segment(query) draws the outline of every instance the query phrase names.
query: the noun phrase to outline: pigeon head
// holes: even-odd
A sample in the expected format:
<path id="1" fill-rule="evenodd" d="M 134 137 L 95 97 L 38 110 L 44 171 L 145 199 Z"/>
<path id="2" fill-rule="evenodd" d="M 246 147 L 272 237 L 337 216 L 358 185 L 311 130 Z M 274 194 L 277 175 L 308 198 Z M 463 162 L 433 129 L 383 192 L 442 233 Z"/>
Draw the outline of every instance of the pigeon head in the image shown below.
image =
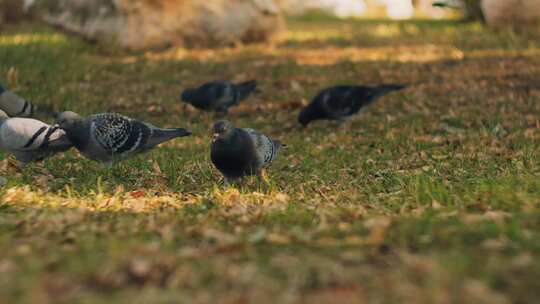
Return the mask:
<path id="1" fill-rule="evenodd" d="M 298 118 L 298 122 L 304 127 L 306 127 L 311 121 L 326 118 L 326 112 L 320 102 L 313 102 L 310 104 L 300 112 Z"/>
<path id="2" fill-rule="evenodd" d="M 312 121 L 320 118 L 320 111 L 319 111 L 311 106 L 308 106 L 308 107 L 304 109 L 300 112 L 298 118 L 298 122 L 303 126 L 301 127 L 305 127 Z"/>
<path id="3" fill-rule="evenodd" d="M 0 121 L 2 121 L 8 119 L 9 117 L 6 112 L 5 112 L 1 110 L 0 111 Z"/>
<path id="4" fill-rule="evenodd" d="M 187 102 L 189 103 L 192 99 L 193 93 L 194 95 L 194 90 L 189 89 L 185 89 L 181 94 L 180 97 L 182 101 Z"/>
<path id="5" fill-rule="evenodd" d="M 61 129 L 67 130 L 71 130 L 83 121 L 83 118 L 78 114 L 74 112 L 68 111 L 59 114 L 57 118 L 57 123 Z"/>
<path id="6" fill-rule="evenodd" d="M 214 125 L 212 129 L 213 133 L 213 137 L 214 141 L 218 139 L 225 139 L 229 137 L 233 132 L 235 128 L 234 127 L 230 122 L 226 121 L 219 121 L 214 124 Z"/>
<path id="7" fill-rule="evenodd" d="M 306 127 L 309 123 L 312 120 L 307 116 L 309 116 L 307 112 L 308 112 L 306 108 L 299 113 L 298 120 L 298 122 L 304 127 Z"/>

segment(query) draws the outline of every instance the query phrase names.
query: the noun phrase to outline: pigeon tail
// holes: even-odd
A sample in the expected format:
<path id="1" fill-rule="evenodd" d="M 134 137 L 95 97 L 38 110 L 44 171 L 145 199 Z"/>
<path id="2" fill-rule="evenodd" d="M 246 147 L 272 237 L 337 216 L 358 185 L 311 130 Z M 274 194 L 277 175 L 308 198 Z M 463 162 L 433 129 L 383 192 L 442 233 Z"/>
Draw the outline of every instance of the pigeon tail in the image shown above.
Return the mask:
<path id="1" fill-rule="evenodd" d="M 384 84 L 376 87 L 376 89 L 382 90 L 390 92 L 390 91 L 394 91 L 403 89 L 407 87 L 407 85 L 401 84 Z"/>
<path id="2" fill-rule="evenodd" d="M 374 87 L 372 92 L 369 97 L 370 102 L 372 102 L 381 97 L 387 94 L 392 92 L 401 90 L 407 87 L 405 86 L 407 85 L 397 84 L 384 84 L 382 85 L 376 86 Z"/>
<path id="3" fill-rule="evenodd" d="M 153 132 L 152 136 L 149 138 L 146 146 L 148 147 L 152 147 L 173 139 L 179 137 L 183 137 L 188 136 L 192 134 L 192 132 L 183 128 L 176 128 L 174 129 L 154 129 Z"/>
<path id="4" fill-rule="evenodd" d="M 249 94 L 256 90 L 257 84 L 256 80 L 251 80 L 249 81 L 240 83 L 235 85 L 238 90 L 239 94 L 239 99 L 241 100 L 247 98 Z"/>

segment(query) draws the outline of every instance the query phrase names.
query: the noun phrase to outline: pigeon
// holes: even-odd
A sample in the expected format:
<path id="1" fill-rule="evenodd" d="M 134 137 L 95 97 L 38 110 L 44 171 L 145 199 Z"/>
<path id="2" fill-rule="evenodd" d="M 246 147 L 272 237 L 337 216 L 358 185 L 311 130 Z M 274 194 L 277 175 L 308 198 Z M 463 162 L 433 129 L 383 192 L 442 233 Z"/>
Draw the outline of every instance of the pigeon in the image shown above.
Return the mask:
<path id="1" fill-rule="evenodd" d="M 42 160 L 57 153 L 69 150 L 72 146 L 71 142 L 67 139 L 66 133 L 57 126 L 52 126 L 38 120 L 30 118 L 23 118 L 15 117 L 10 119 L 4 111 L 0 111 L 0 149 L 12 154 L 24 165 L 36 161 Z"/>
<path id="2" fill-rule="evenodd" d="M 391 92 L 403 89 L 406 86 L 397 84 L 386 84 L 375 86 L 337 86 L 325 89 L 318 94 L 307 107 L 302 110 L 299 115 L 298 120 L 301 125 L 305 127 L 312 121 L 321 119 L 336 120 L 342 122 L 356 114 L 362 109 L 379 98 Z"/>
<path id="3" fill-rule="evenodd" d="M 260 174 L 262 169 L 268 167 L 277 157 L 281 148 L 284 147 L 279 140 L 274 140 L 260 133 L 253 129 L 245 128 L 235 128 L 229 121 L 217 121 L 213 127 L 213 141 L 211 147 L 211 159 L 216 168 L 224 175 L 226 185 L 235 179 L 249 175 L 256 175 Z"/>
<path id="4" fill-rule="evenodd" d="M 216 81 L 207 83 L 196 89 L 187 89 L 183 91 L 180 97 L 182 101 L 190 104 L 199 109 L 207 111 L 214 111 L 226 114 L 231 106 L 237 105 L 241 101 L 247 98 L 256 88 L 257 84 L 255 80 L 251 80 L 243 83 L 236 84 L 226 81 Z"/>
<path id="5" fill-rule="evenodd" d="M 19 117 L 32 118 L 38 116 L 53 117 L 55 113 L 51 111 L 37 107 L 28 101 L 14 93 L 6 89 L 0 84 L 0 110 L 4 111 L 10 117 Z"/>
<path id="6" fill-rule="evenodd" d="M 87 158 L 100 162 L 108 168 L 111 168 L 115 162 L 125 159 L 133 155 L 150 150 L 160 144 L 178 137 L 191 136 L 191 132 L 183 128 L 165 129 L 159 128 L 149 123 L 138 121 L 122 115 L 114 113 L 106 113 L 96 114 L 85 117 L 70 111 L 59 113 L 58 120 L 58 124 L 61 129 L 65 130 L 68 138 L 79 151 Z"/>

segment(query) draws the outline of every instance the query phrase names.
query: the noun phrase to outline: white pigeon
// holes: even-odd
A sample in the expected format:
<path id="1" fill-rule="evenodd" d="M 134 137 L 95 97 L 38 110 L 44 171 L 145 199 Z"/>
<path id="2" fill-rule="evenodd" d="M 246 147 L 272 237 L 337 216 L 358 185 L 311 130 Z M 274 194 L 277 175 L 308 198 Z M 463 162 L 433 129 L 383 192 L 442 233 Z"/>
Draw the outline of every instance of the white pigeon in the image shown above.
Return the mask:
<path id="1" fill-rule="evenodd" d="M 0 110 L 0 149 L 14 155 L 23 165 L 36 161 L 42 160 L 57 153 L 66 151 L 73 146 L 62 129 L 56 126 L 52 126 L 38 120 L 30 118 L 9 117 L 5 112 Z"/>

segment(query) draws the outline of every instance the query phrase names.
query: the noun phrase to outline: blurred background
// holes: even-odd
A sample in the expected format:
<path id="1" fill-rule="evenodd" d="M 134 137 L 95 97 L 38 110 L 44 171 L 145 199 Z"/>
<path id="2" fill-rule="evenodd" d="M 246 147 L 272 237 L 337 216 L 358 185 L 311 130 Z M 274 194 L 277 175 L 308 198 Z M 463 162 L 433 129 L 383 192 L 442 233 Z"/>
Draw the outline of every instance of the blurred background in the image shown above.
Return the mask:
<path id="1" fill-rule="evenodd" d="M 467 20 L 479 20 L 494 28 L 509 27 L 522 31 L 527 31 L 532 28 L 531 24 L 537 24 L 540 14 L 540 0 L 523 1 L 519 0 L 233 0 L 196 1 L 192 0 L 141 0 L 137 1 L 117 0 L 5 0 L 0 2 L 0 25 L 31 19 L 42 21 L 68 33 L 82 36 L 88 40 L 118 45 L 128 49 L 152 49 L 173 46 L 212 46 L 267 41 L 285 29 L 284 16 L 297 16 L 316 12 L 340 18 L 389 18 L 394 19 L 427 18 L 431 19 L 452 18 L 459 18 Z"/>

